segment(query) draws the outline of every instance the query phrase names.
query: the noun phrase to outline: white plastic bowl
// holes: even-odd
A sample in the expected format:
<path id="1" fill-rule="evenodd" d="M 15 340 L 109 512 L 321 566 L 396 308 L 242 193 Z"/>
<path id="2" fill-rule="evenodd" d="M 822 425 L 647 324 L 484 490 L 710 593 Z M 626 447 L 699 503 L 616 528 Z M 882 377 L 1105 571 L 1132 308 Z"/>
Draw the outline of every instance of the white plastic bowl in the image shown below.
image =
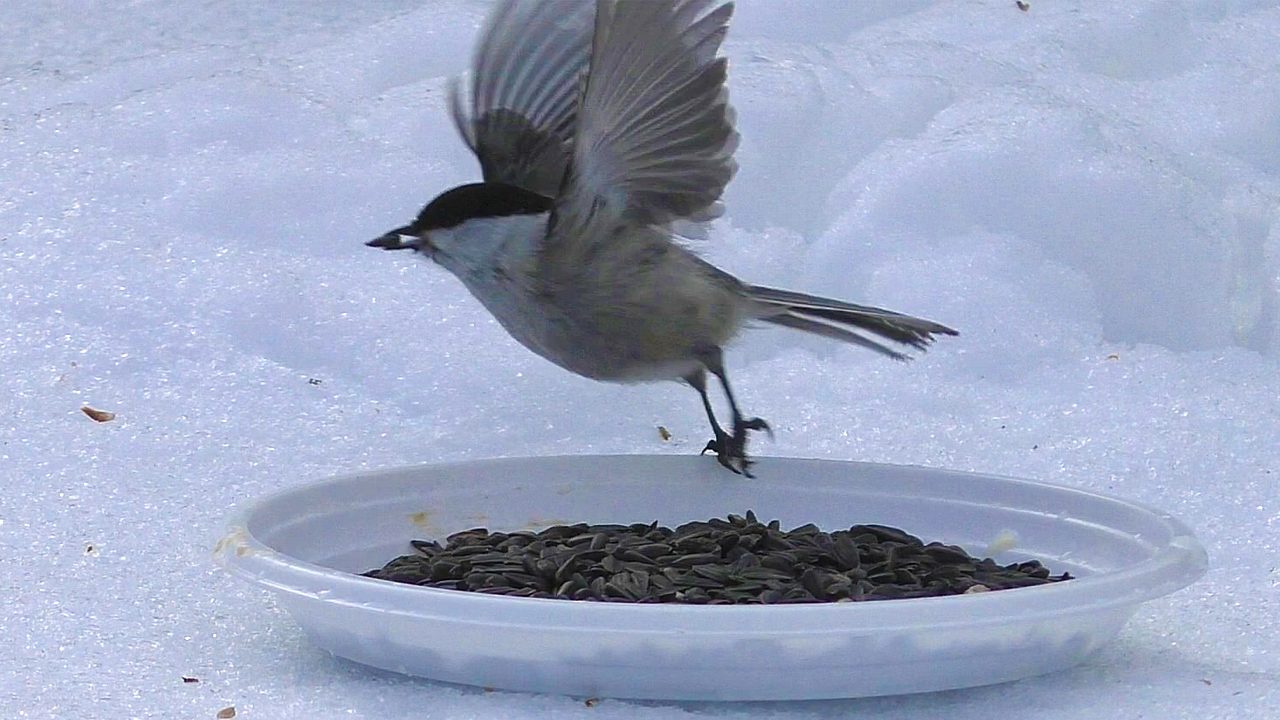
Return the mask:
<path id="1" fill-rule="evenodd" d="M 755 480 L 733 476 L 707 457 L 630 455 L 517 458 L 412 467 L 333 479 L 276 494 L 237 512 L 215 554 L 230 572 L 271 589 L 314 642 L 336 655 L 380 668 L 454 683 L 581 696 L 683 700 L 767 700 L 853 697 L 941 690 L 1009 681 L 1074 666 L 1114 637 L 1139 604 L 1194 583 L 1207 569 L 1206 553 L 1182 523 L 1157 511 L 1097 494 L 1016 479 L 912 467 L 783 458 L 761 458 Z M 478 525 L 494 530 L 537 529 L 555 523 L 659 521 L 670 526 L 748 510 L 789 527 L 812 522 L 829 531 L 864 522 L 898 526 L 926 540 L 958 544 L 979 555 L 1001 534 L 1018 538 L 1015 547 L 993 554 L 1001 563 L 1033 558 L 1079 579 L 1042 586 L 950 597 L 774 606 L 641 605 L 506 597 L 410 586 L 357 576 L 409 551 L 409 539 L 435 538 Z"/>

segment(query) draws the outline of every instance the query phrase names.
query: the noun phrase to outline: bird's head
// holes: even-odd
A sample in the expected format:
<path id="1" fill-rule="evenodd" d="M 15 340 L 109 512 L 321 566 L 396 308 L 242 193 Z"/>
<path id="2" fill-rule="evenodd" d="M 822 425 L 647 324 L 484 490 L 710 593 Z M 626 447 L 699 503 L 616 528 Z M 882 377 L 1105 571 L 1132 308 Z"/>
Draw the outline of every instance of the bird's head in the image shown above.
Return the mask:
<path id="1" fill-rule="evenodd" d="M 369 246 L 392 250 L 409 249 L 420 251 L 456 273 L 461 269 L 453 266 L 467 263 L 487 254 L 513 230 L 527 226 L 531 217 L 543 217 L 551 210 L 551 199 L 516 186 L 500 183 L 472 183 L 453 188 L 441 194 L 425 206 L 413 223 L 393 230 L 365 244 Z"/>

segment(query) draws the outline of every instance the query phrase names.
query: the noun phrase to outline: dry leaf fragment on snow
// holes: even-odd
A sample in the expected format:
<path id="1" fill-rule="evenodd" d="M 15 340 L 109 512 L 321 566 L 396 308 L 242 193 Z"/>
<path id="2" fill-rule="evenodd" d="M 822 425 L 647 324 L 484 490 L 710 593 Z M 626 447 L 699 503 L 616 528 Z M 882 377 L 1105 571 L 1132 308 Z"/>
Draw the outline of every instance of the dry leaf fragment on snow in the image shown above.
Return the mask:
<path id="1" fill-rule="evenodd" d="M 115 419 L 116 415 L 112 412 L 95 409 L 86 405 L 81 408 L 84 414 L 96 422 L 104 423 Z"/>
<path id="2" fill-rule="evenodd" d="M 228 720 L 231 718 L 235 717 L 236 713 L 234 706 L 228 706 L 219 711 L 216 716 L 220 720 Z"/>

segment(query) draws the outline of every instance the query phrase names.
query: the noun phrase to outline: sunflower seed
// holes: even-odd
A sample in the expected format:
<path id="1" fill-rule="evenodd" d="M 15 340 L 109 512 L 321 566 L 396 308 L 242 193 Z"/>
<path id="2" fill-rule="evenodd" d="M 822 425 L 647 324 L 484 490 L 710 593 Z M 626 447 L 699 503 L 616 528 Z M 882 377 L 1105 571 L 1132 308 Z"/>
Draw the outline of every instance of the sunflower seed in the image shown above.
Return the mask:
<path id="1" fill-rule="evenodd" d="M 670 563 L 672 566 L 681 568 L 710 563 L 715 563 L 720 560 L 720 556 L 715 553 L 694 553 L 678 557 Z"/>

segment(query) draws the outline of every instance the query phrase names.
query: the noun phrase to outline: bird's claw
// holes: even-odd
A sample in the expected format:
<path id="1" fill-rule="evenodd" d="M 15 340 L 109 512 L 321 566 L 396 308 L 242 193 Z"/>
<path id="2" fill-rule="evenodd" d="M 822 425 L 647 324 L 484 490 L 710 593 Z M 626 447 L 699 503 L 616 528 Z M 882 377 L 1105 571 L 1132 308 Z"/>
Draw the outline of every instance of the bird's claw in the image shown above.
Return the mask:
<path id="1" fill-rule="evenodd" d="M 711 451 L 715 453 L 720 464 L 736 474 L 741 474 L 749 478 L 754 478 L 749 468 L 753 463 L 746 455 L 745 449 L 748 431 L 754 430 L 758 431 L 763 430 L 773 439 L 773 433 L 767 422 L 759 417 L 747 419 L 737 418 L 734 423 L 734 433 L 730 435 L 716 428 L 716 437 L 708 442 L 701 454 Z"/>

